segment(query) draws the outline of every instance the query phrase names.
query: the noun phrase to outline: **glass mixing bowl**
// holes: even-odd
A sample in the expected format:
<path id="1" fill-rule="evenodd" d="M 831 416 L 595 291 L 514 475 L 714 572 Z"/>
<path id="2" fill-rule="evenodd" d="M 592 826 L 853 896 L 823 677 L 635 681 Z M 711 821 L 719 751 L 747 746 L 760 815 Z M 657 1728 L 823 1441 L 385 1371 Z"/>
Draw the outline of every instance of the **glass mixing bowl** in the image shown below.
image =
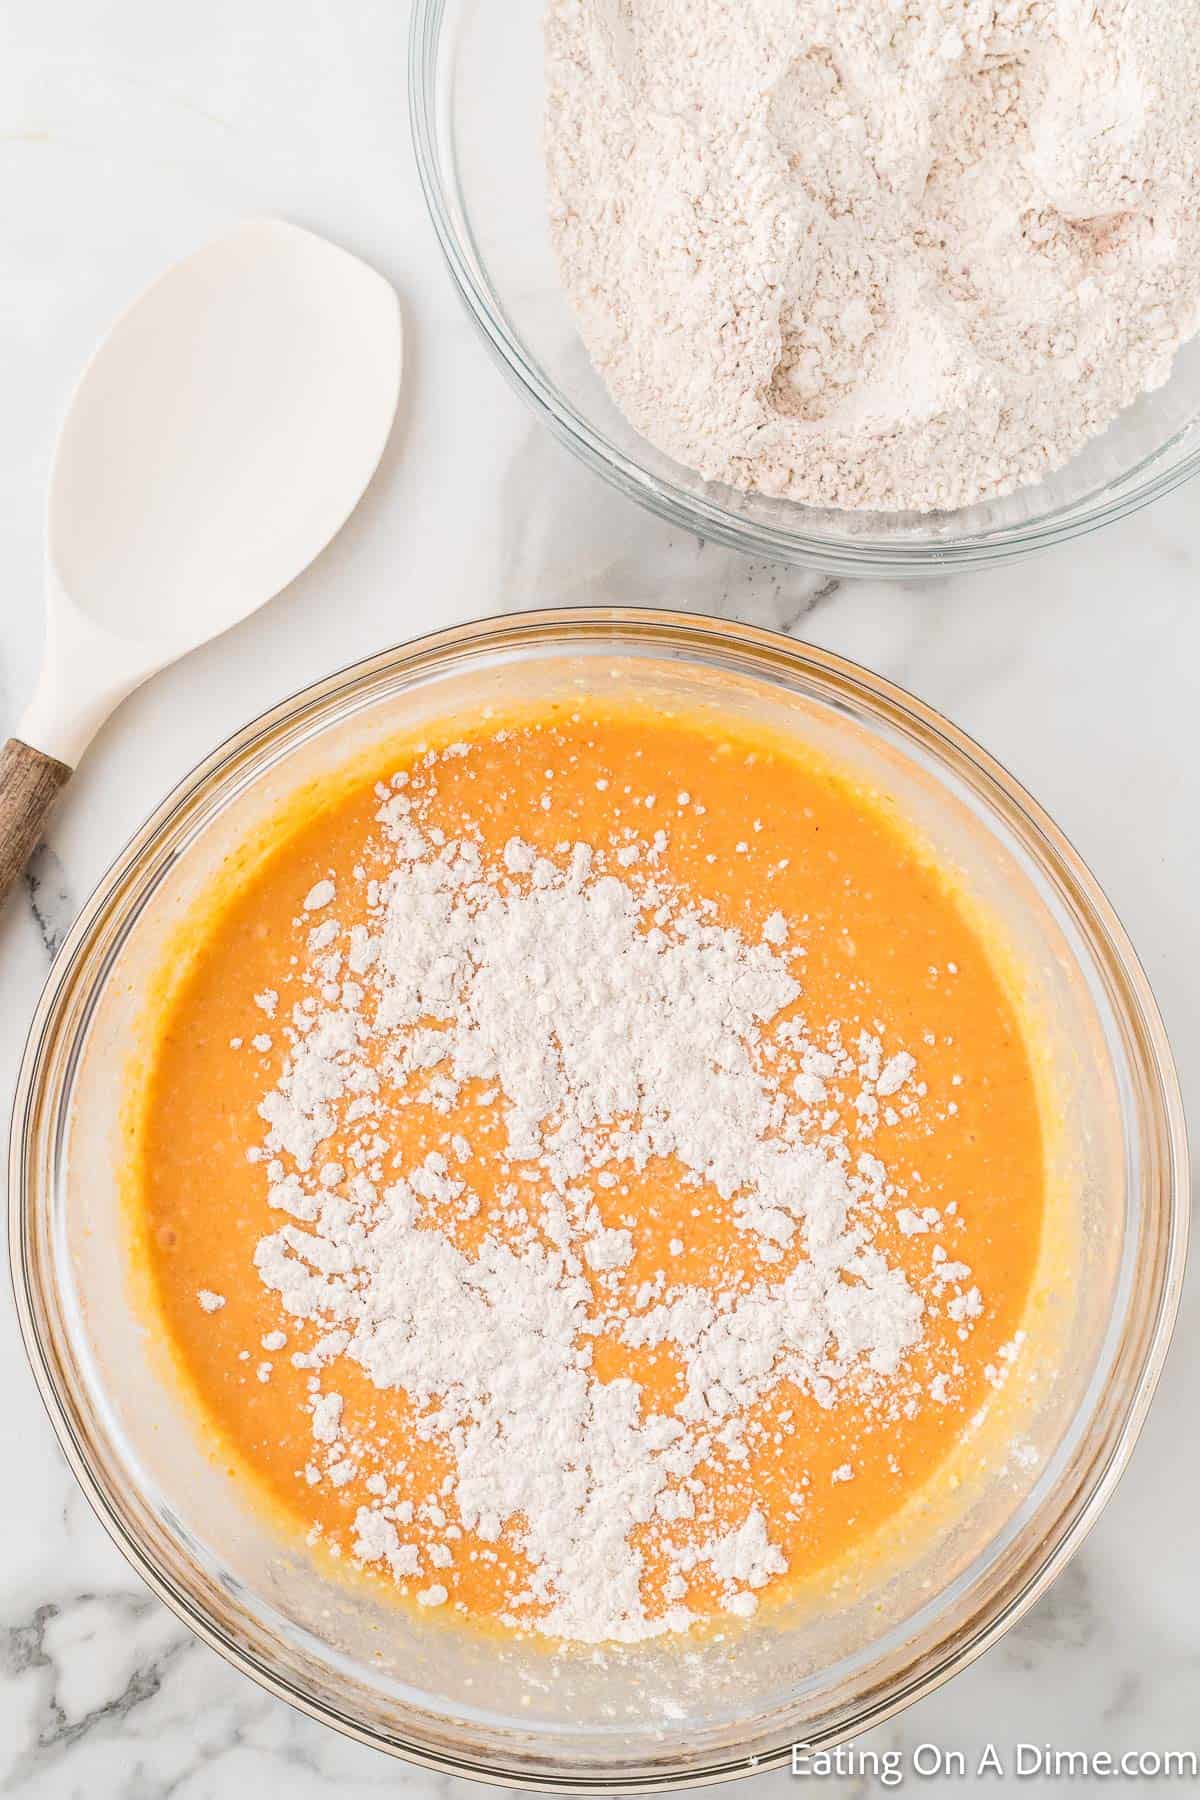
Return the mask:
<path id="1" fill-rule="evenodd" d="M 1085 868 L 1038 806 L 981 750 L 917 701 L 835 657 L 762 631 L 677 615 L 592 609 L 515 616 L 456 628 L 337 673 L 277 707 L 229 739 L 169 796 L 118 858 L 73 925 L 37 1010 L 18 1085 L 11 1150 L 11 1250 L 18 1309 L 29 1356 L 62 1446 L 99 1516 L 141 1575 L 206 1641 L 271 1690 L 361 1740 L 448 1771 L 553 1791 L 626 1793 L 745 1773 L 784 1760 L 793 1741 L 829 1745 L 878 1721 L 964 1665 L 1020 1614 L 1061 1567 L 1109 1496 L 1143 1419 L 1177 1305 L 1185 1242 L 1186 1149 L 1178 1088 L 1155 1003 L 1122 929 Z M 662 707 L 713 708 L 798 735 L 870 782 L 954 870 L 1020 978 L 1020 1003 L 1040 1024 L 1054 1104 L 1047 1165 L 1058 1223 L 1035 1283 L 1044 1329 L 1027 1382 L 995 1417 L 1000 1438 L 982 1476 L 962 1480 L 938 1524 L 840 1586 L 834 1604 L 780 1611 L 680 1652 L 661 1642 L 581 1656 L 477 1639 L 383 1602 L 373 1587 L 333 1578 L 268 1520 L 213 1454 L 195 1412 L 165 1372 L 165 1352 L 135 1283 L 122 1187 L 122 1136 L 163 962 L 196 901 L 297 794 L 365 752 L 438 716 L 479 717 L 484 707 L 570 700 L 597 686 Z"/>
<path id="2" fill-rule="evenodd" d="M 1070 538 L 1125 515 L 1180 483 L 1200 468 L 1200 340 L 1183 347 L 1168 385 L 1143 398 L 1058 472 L 1008 497 L 937 515 L 846 512 L 750 494 L 703 479 L 651 445 L 621 416 L 587 357 L 559 281 L 548 229 L 542 158 L 542 0 L 414 0 L 410 43 L 410 109 L 417 162 L 435 229 L 459 293 L 503 370 L 563 442 L 620 490 L 680 528 L 762 557 L 811 566 L 836 575 L 910 576 L 997 563 Z"/>

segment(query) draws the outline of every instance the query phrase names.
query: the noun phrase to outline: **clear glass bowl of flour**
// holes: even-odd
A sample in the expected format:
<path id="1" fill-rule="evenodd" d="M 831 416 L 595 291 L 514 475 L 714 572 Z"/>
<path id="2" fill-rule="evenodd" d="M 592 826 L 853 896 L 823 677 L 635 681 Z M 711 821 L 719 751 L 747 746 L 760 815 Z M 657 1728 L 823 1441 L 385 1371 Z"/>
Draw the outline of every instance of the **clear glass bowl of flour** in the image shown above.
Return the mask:
<path id="1" fill-rule="evenodd" d="M 11 1261 L 18 1312 L 31 1363 L 62 1446 L 95 1511 L 141 1576 L 206 1641 L 265 1687 L 357 1739 L 430 1766 L 533 1789 L 626 1794 L 786 1766 L 793 1741 L 828 1746 L 877 1722 L 961 1668 L 1020 1615 L 1064 1564 L 1110 1495 L 1146 1412 L 1178 1304 L 1186 1241 L 1187 1159 L 1179 1091 L 1155 1003 L 1125 935 L 1087 871 L 1037 805 L 980 749 L 922 704 L 840 659 L 761 631 L 678 615 L 593 608 L 484 620 L 384 654 L 316 684 L 234 734 L 168 797 L 112 865 L 68 935 L 34 1019 L 15 1104 L 10 1173 Z M 188 910 L 300 794 L 371 749 L 438 717 L 479 717 L 487 706 L 560 705 L 595 686 L 662 709 L 713 707 L 801 737 L 890 799 L 948 863 L 1008 948 L 1042 1032 L 1057 1131 L 1048 1135 L 1049 1213 L 1031 1318 L 1029 1370 L 969 1449 L 975 1464 L 916 1533 L 901 1528 L 836 1589 L 682 1646 L 669 1641 L 555 1654 L 544 1643 L 477 1637 L 431 1616 L 417 1617 L 314 1560 L 236 1481 L 165 1365 L 161 1335 L 140 1295 L 121 1175 L 129 1089 L 164 968 Z"/>
<path id="2" fill-rule="evenodd" d="M 1174 487 L 1200 469 L 1200 339 L 1183 347 L 1167 385 L 1145 396 L 1063 467 L 1035 486 L 951 513 L 909 514 L 818 509 L 709 482 L 656 449 L 621 415 L 588 358 L 559 279 L 548 227 L 542 153 L 542 0 L 414 0 L 410 52 L 410 100 L 415 150 L 430 212 L 456 287 L 499 364 L 551 429 L 581 460 L 639 503 L 683 529 L 761 557 L 810 566 L 838 575 L 913 576 L 963 567 L 989 566 L 1078 535 L 1125 515 Z"/>

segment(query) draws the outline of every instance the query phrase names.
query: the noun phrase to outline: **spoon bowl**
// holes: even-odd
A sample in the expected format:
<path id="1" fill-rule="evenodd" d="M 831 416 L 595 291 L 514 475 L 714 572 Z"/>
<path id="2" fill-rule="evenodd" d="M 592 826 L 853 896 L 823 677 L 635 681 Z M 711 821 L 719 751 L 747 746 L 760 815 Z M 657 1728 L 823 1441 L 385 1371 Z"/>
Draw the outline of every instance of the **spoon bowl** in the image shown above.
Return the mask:
<path id="1" fill-rule="evenodd" d="M 402 333 L 398 297 L 384 278 L 348 253 L 307 231 L 270 218 L 246 223 L 166 270 L 121 316 L 83 371 L 60 434 L 50 489 L 47 528 L 47 643 L 40 680 L 16 733 L 0 756 L 0 900 L 27 858 L 47 806 L 107 714 L 146 677 L 241 620 L 289 584 L 343 526 L 378 465 L 395 414 L 401 377 Z"/>

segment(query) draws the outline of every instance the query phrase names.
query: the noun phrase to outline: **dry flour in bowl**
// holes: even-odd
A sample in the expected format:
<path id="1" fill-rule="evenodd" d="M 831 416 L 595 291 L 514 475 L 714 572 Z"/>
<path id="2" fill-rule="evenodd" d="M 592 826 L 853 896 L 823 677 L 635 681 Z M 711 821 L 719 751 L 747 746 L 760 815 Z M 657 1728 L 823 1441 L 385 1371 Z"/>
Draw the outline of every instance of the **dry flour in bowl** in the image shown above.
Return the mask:
<path id="1" fill-rule="evenodd" d="M 588 350 L 624 414 L 658 447 L 708 478 L 816 505 L 930 511 L 1005 494 L 1061 465 L 1138 396 L 1166 381 L 1176 349 L 1200 327 L 1200 9 L 1170 0 L 550 0 L 547 13 L 547 158 L 552 226 L 563 278 Z"/>

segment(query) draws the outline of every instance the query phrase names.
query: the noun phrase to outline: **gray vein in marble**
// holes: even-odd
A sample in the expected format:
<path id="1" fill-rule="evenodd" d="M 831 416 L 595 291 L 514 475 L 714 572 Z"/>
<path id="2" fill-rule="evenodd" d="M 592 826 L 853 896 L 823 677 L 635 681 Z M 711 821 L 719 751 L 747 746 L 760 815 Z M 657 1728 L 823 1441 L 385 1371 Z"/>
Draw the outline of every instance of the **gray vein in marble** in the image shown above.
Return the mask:
<path id="1" fill-rule="evenodd" d="M 744 560 L 737 552 L 718 552 L 715 546 L 707 546 L 712 561 L 722 561 L 710 601 L 696 609 L 735 622 L 752 624 L 794 637 L 843 590 L 843 582 L 837 577 L 824 577 L 814 572 L 781 568 L 774 564 Z"/>
<path id="2" fill-rule="evenodd" d="M 32 1739 L 10 1767 L 4 1786 L 12 1788 L 35 1769 L 44 1774 L 49 1752 L 62 1756 L 99 1727 L 123 1724 L 135 1710 L 158 1693 L 172 1662 L 197 1650 L 197 1640 L 181 1625 L 176 1624 L 152 1595 L 110 1594 L 81 1594 L 66 1602 L 51 1601 L 38 1606 L 29 1620 L 0 1629 L 0 1668 L 7 1677 L 18 1677 L 36 1671 L 40 1676 L 41 1699 Z M 71 1645 L 57 1646 L 49 1640 L 58 1627 L 70 1628 L 87 1609 L 100 1609 L 100 1624 L 116 1625 L 119 1642 L 147 1626 L 156 1636 L 167 1623 L 172 1638 L 153 1655 L 136 1653 L 119 1691 L 73 1715 L 63 1693 L 67 1675 L 64 1653 Z"/>
<path id="3" fill-rule="evenodd" d="M 24 880 L 31 910 L 44 948 L 50 961 L 55 957 L 75 916 L 76 908 L 60 858 L 48 843 L 42 842 L 37 848 L 25 872 Z"/>
<path id="4" fill-rule="evenodd" d="M 1127 1717 L 1138 1705 L 1142 1695 L 1144 1684 L 1140 1671 L 1127 1670 L 1119 1676 L 1112 1695 L 1105 1707 L 1102 1716 L 1107 1723 Z"/>
<path id="5" fill-rule="evenodd" d="M 809 570 L 747 560 L 740 552 L 677 532 L 598 482 L 545 434 L 531 427 L 525 432 L 504 469 L 497 536 L 489 558 L 494 606 L 500 610 L 550 605 L 613 605 L 695 611 L 792 633 L 839 592 L 842 584 Z M 494 610 L 481 595 L 478 611 Z"/>
<path id="6" fill-rule="evenodd" d="M 1040 1600 L 1007 1634 L 1000 1647 L 1004 1660 L 1024 1670 L 1032 1670 L 1045 1652 L 1082 1650 L 1094 1642 L 1100 1629 L 1091 1591 L 1085 1552 L 1075 1556 Z"/>

